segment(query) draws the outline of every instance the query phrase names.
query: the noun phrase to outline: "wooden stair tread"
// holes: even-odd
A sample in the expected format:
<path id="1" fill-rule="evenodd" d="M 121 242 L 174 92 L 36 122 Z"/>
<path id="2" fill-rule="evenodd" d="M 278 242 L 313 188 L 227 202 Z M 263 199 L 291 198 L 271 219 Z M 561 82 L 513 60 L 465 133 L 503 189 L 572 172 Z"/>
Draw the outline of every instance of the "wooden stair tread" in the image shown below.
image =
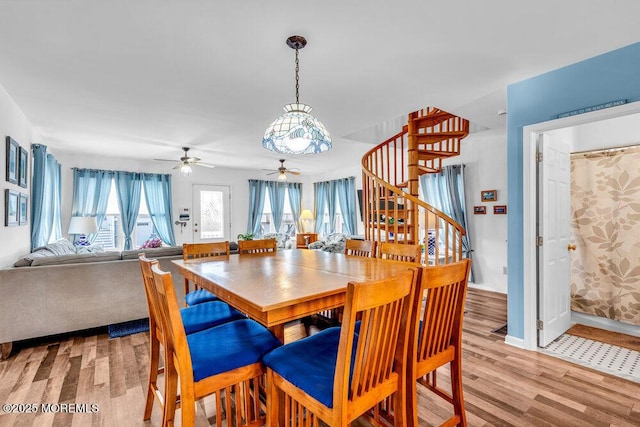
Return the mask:
<path id="1" fill-rule="evenodd" d="M 431 150 L 418 150 L 418 156 L 419 160 L 432 160 L 440 158 L 446 158 L 458 155 L 460 154 L 457 152 L 439 151 Z"/>
<path id="2" fill-rule="evenodd" d="M 427 133 L 423 133 L 409 134 L 409 136 L 417 138 L 419 144 L 432 143 L 455 138 L 461 139 L 467 136 L 468 132 L 464 130 L 457 131 L 441 132 Z"/>
<path id="3" fill-rule="evenodd" d="M 455 118 L 456 116 L 447 112 L 440 110 L 436 110 L 435 112 L 431 112 L 424 116 L 420 117 L 416 117 L 412 119 L 415 124 L 419 127 L 432 127 L 452 118 Z"/>

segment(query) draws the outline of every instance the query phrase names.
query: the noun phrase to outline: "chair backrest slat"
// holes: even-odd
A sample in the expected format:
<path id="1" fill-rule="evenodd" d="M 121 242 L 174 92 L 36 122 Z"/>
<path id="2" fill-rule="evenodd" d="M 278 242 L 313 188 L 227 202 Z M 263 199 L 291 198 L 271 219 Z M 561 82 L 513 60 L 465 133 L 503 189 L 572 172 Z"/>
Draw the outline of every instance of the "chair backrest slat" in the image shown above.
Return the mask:
<path id="1" fill-rule="evenodd" d="M 155 327 L 161 327 L 159 310 L 155 282 L 152 270 L 152 265 L 158 265 L 158 260 L 147 258 L 143 252 L 139 256 L 139 260 L 147 302 L 149 314 L 150 330 L 152 334 L 155 333 Z"/>
<path id="2" fill-rule="evenodd" d="M 238 246 L 239 254 L 258 254 L 275 253 L 277 249 L 277 243 L 276 239 L 261 239 L 257 240 L 242 240 L 238 242 Z"/>
<path id="3" fill-rule="evenodd" d="M 420 263 L 422 250 L 421 246 L 417 244 L 404 244 L 385 242 L 381 242 L 378 248 L 378 257 L 393 260 Z"/>
<path id="4" fill-rule="evenodd" d="M 347 239 L 345 243 L 345 249 L 344 253 L 348 255 L 366 257 L 375 257 L 376 241 L 368 240 L 363 240 Z"/>
<path id="5" fill-rule="evenodd" d="M 204 258 L 211 259 L 228 259 L 230 252 L 230 248 L 228 240 L 223 242 L 203 243 L 183 243 L 183 260 L 188 260 Z"/>

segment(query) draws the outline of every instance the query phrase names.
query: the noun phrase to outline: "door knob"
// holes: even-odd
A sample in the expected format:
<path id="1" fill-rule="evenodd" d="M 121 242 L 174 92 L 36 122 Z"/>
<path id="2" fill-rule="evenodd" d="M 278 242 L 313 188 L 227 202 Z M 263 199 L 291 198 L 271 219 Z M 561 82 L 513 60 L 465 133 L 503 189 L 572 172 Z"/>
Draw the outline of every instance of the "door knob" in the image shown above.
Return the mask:
<path id="1" fill-rule="evenodd" d="M 569 251 L 576 250 L 577 246 L 575 245 L 571 245 L 570 243 L 567 247 L 567 248 Z"/>

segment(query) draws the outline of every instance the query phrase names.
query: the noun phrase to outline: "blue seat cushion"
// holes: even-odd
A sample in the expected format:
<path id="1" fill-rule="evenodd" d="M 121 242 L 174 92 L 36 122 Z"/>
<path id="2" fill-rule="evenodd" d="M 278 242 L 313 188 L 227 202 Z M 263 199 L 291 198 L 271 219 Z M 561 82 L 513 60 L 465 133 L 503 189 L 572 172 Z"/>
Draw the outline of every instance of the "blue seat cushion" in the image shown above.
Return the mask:
<path id="1" fill-rule="evenodd" d="M 254 321 L 247 318 L 226 323 L 209 329 L 187 335 L 187 341 L 191 355 L 194 378 L 194 382 L 208 377 L 261 361 L 264 354 L 282 345 L 279 340 L 266 328 Z"/>
<path id="2" fill-rule="evenodd" d="M 199 304 L 205 302 L 214 301 L 219 300 L 215 295 L 208 291 L 204 289 L 198 289 L 193 291 L 186 294 L 185 297 L 185 302 L 190 306 Z"/>
<path id="3" fill-rule="evenodd" d="M 276 372 L 289 382 L 302 390 L 329 408 L 333 408 L 333 395 L 335 368 L 341 328 L 333 327 L 311 336 L 280 347 L 266 355 L 263 360 L 264 364 Z M 356 336 L 351 357 L 351 366 L 353 366 L 358 335 Z"/>
<path id="4" fill-rule="evenodd" d="M 235 320 L 246 318 L 243 314 L 226 303 L 218 300 L 198 304 L 180 309 L 180 311 L 186 335 L 213 327 Z"/>

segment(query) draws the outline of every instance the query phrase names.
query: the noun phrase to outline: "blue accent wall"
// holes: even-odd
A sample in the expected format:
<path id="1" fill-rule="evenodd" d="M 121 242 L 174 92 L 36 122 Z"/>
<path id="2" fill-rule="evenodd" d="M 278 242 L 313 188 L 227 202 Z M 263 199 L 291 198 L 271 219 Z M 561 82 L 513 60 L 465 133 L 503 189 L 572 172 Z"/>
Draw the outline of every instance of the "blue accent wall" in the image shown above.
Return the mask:
<path id="1" fill-rule="evenodd" d="M 507 86 L 507 153 L 508 201 L 509 205 L 508 226 L 508 298 L 507 311 L 509 336 L 524 339 L 524 321 L 523 230 L 523 164 L 523 127 L 529 125 L 556 119 L 559 114 L 626 98 L 628 103 L 640 101 L 640 42 L 629 46 L 606 53 L 572 65 Z"/>

